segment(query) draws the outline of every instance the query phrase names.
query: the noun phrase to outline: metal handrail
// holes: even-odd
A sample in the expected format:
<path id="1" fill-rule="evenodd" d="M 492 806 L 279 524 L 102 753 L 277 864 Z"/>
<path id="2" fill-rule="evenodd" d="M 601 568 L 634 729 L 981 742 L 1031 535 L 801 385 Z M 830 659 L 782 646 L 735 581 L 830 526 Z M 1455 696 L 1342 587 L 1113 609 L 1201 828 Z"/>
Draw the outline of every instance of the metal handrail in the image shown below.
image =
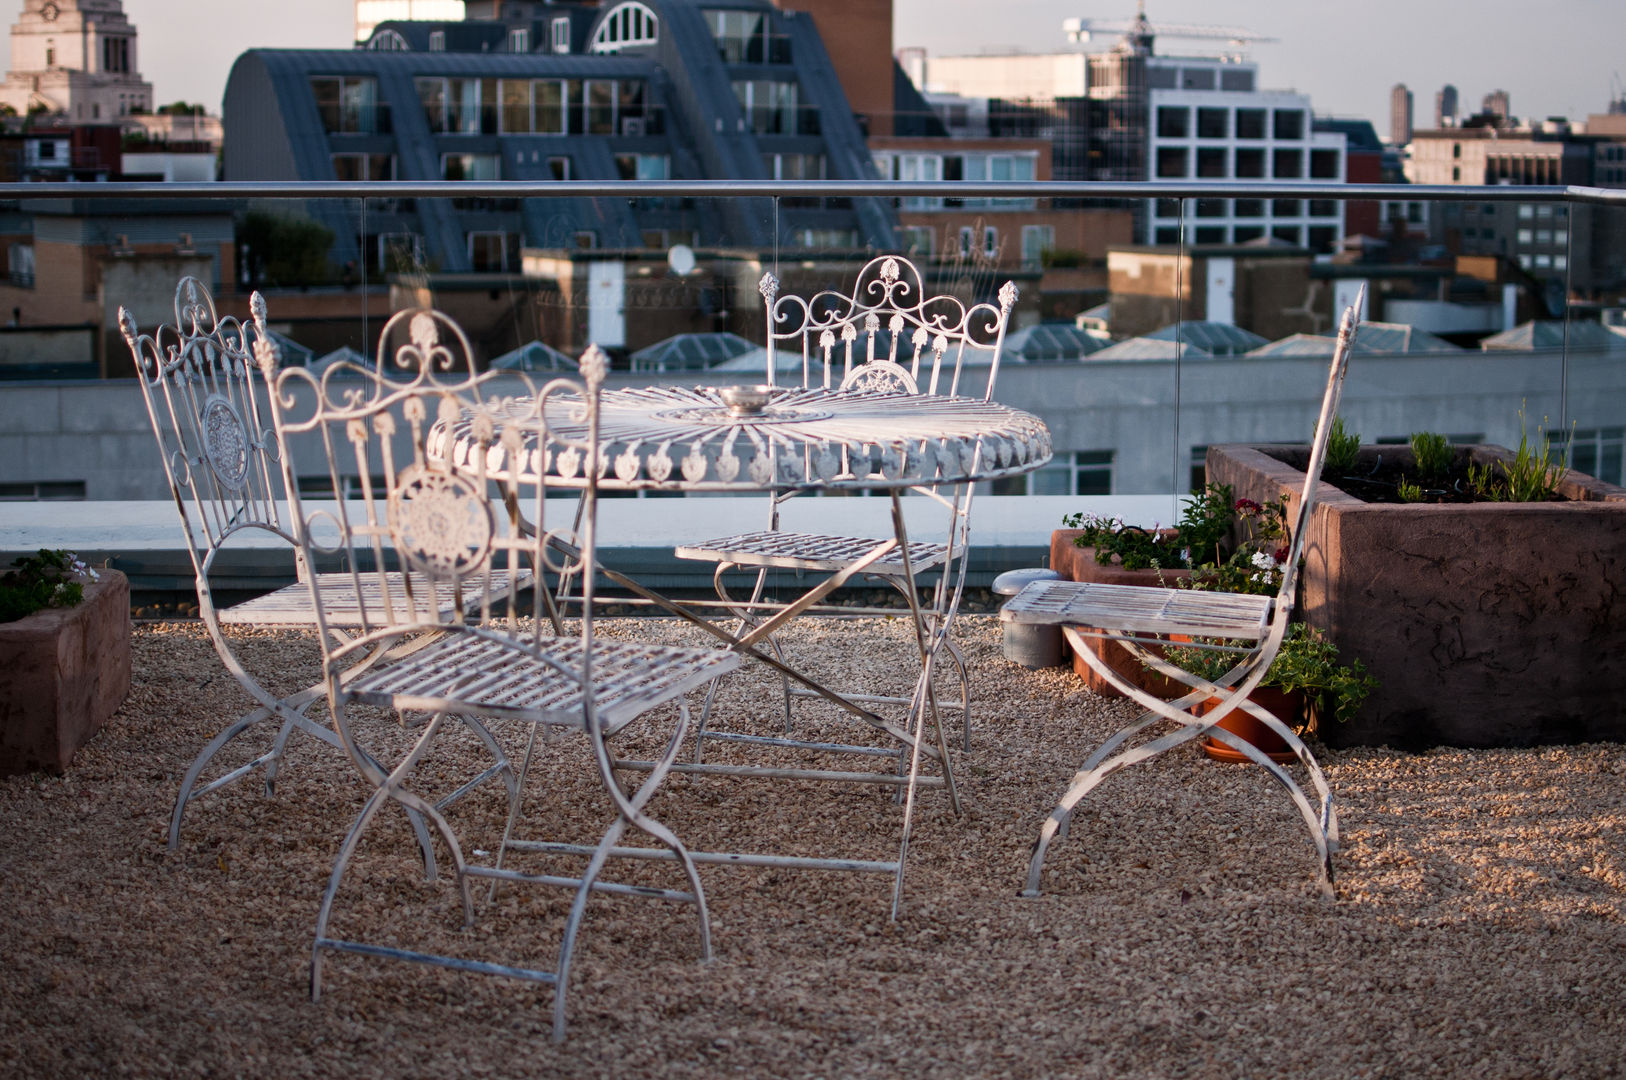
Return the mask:
<path id="1" fill-rule="evenodd" d="M 1045 181 L 1008 182 L 843 180 L 839 181 L 702 180 L 620 181 L 438 181 L 316 182 L 269 181 L 200 183 L 194 182 L 0 183 L 0 200 L 145 198 L 172 199 L 296 198 L 301 199 L 586 197 L 635 198 L 668 197 L 875 197 L 1131 199 L 1196 198 L 1322 198 L 1340 201 L 1423 201 L 1536 202 L 1547 201 L 1626 206 L 1626 191 L 1576 185 L 1482 186 L 1292 182 L 1285 183 L 1166 181 L 1119 182 Z"/>

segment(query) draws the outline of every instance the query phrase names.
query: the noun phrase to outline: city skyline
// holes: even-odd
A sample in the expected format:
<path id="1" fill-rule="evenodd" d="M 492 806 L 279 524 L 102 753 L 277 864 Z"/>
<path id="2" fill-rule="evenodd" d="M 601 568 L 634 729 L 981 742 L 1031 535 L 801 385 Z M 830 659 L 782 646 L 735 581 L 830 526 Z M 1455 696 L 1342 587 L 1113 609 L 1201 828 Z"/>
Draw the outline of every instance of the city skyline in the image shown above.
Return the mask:
<path id="1" fill-rule="evenodd" d="M 1442 0 L 1374 0 L 1360 7 L 1358 17 L 1328 18 L 1330 4 L 1284 4 L 1266 0 L 1149 0 L 1148 15 L 1154 22 L 1238 25 L 1280 40 L 1253 46 L 1247 53 L 1260 64 L 1262 86 L 1308 92 L 1318 114 L 1365 118 L 1386 136 L 1390 89 L 1404 82 L 1423 103 L 1447 82 L 1460 88 L 1465 109 L 1475 109 L 1486 93 L 1507 90 L 1514 115 L 1533 119 L 1559 114 L 1577 120 L 1605 110 L 1612 92 L 1619 95 L 1626 64 L 1610 54 L 1611 35 L 1596 32 L 1607 23 L 1612 0 L 1555 0 L 1533 21 L 1521 0 L 1480 0 L 1471 24 L 1461 18 L 1462 5 Z M 139 31 L 139 65 L 160 104 L 185 99 L 217 112 L 231 63 L 250 48 L 348 48 L 354 22 L 354 0 L 281 0 L 272 19 L 262 9 L 197 0 L 124 0 L 124 10 Z M 1053 52 L 1069 50 L 1060 25 L 1069 16 L 1122 19 L 1134 16 L 1134 0 L 1104 0 L 1092 5 L 1070 0 L 1009 0 L 1001 6 L 997 38 L 987 31 L 983 0 L 894 0 L 894 47 L 923 46 L 934 56 L 1008 51 Z M 1159 53 L 1216 52 L 1207 42 L 1171 38 L 1159 44 Z M 0 0 L 8 33 L 23 8 L 23 0 Z"/>

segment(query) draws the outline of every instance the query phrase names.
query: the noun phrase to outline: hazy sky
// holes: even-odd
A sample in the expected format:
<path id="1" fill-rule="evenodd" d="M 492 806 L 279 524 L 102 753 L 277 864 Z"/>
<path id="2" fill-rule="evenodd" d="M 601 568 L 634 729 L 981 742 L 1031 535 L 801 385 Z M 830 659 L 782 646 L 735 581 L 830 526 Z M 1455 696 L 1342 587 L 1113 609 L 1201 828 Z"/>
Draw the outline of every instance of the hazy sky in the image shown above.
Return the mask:
<path id="1" fill-rule="evenodd" d="M 1619 48 L 1626 19 L 1623 0 L 1370 0 L 1337 4 L 1322 0 L 1148 0 L 1148 15 L 1156 22 L 1238 25 L 1279 39 L 1279 43 L 1254 46 L 1263 88 L 1293 88 L 1310 94 L 1317 113 L 1369 117 L 1386 137 L 1389 89 L 1404 81 L 1415 93 L 1418 122 L 1428 124 L 1435 90 L 1448 81 L 1457 86 L 1465 107 L 1476 108 L 1485 93 L 1498 88 L 1509 90 L 1514 113 L 1528 117 L 1600 113 L 1626 73 L 1626 56 Z M 140 32 L 140 68 L 161 103 L 185 98 L 218 111 L 229 66 L 248 47 L 348 47 L 353 29 L 353 0 L 125 0 L 124 8 Z M 1133 15 L 1134 0 L 895 0 L 895 46 L 920 45 L 937 54 L 1064 50 L 1061 22 L 1069 16 L 1124 19 Z M 1159 43 L 1160 53 L 1203 52 L 1206 42 L 1168 38 Z M 22 9 L 22 0 L 0 0 L 8 28 Z"/>

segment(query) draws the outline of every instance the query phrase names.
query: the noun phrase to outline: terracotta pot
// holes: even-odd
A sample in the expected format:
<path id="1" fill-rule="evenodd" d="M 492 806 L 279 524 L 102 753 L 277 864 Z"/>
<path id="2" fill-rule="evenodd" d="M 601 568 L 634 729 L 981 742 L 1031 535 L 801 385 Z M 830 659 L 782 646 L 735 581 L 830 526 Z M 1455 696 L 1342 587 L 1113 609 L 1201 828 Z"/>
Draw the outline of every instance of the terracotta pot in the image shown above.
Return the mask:
<path id="1" fill-rule="evenodd" d="M 1106 584 L 1166 587 L 1192 574 L 1189 570 L 1124 569 L 1120 566 L 1096 564 L 1094 547 L 1076 547 L 1073 541 L 1083 530 L 1064 529 L 1053 531 L 1051 545 L 1051 567 L 1067 580 Z M 1088 646 L 1114 670 L 1132 684 L 1166 700 L 1181 697 L 1187 688 L 1145 668 L 1120 645 L 1101 639 L 1090 639 Z M 1081 657 L 1075 656 L 1073 662 L 1074 671 L 1092 692 L 1105 697 L 1122 697 L 1122 693 L 1108 683 Z"/>
<path id="2" fill-rule="evenodd" d="M 1297 759 L 1281 737 L 1247 711 L 1240 709 L 1233 709 L 1218 720 L 1218 726 L 1241 737 L 1262 751 L 1275 763 L 1284 764 Z M 1273 687 L 1258 687 L 1249 696 L 1249 700 L 1267 710 L 1291 728 L 1302 715 L 1306 703 L 1303 693 L 1288 693 Z M 1238 763 L 1249 763 L 1249 759 L 1240 752 L 1210 737 L 1203 737 L 1202 744 L 1206 754 L 1216 760 Z M 1210 698 L 1199 706 L 1197 715 L 1206 716 L 1221 704 L 1221 698 Z"/>

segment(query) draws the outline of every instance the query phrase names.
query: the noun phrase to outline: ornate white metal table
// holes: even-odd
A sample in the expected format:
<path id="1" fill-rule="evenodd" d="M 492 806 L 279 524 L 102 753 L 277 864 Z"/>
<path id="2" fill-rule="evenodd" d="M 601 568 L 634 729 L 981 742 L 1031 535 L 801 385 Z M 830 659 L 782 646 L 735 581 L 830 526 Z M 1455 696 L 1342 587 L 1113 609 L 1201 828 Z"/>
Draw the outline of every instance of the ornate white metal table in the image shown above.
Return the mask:
<path id="1" fill-rule="evenodd" d="M 597 573 L 629 592 L 703 629 L 889 736 L 910 761 L 895 774 L 700 764 L 676 766 L 679 771 L 892 783 L 904 788 L 904 825 L 899 857 L 895 862 L 691 852 L 697 862 L 889 872 L 895 875 L 893 914 L 897 913 L 915 791 L 920 787 L 945 787 L 958 810 L 952 770 L 939 724 L 931 746 L 925 732 L 933 659 L 947 638 L 948 621 L 923 626 L 900 499 L 904 492 L 968 491 L 975 482 L 1017 475 L 1039 468 L 1051 458 L 1050 433 L 1036 416 L 998 404 L 967 398 L 870 391 L 756 387 L 651 387 L 604 391 L 600 400 L 598 451 L 592 455 L 577 449 L 587 437 L 571 419 L 569 398 L 558 401 L 547 425 L 551 442 L 487 440 L 486 476 L 501 479 L 516 467 L 523 478 L 545 473 L 549 486 L 583 485 L 591 469 L 604 489 L 684 492 L 839 491 L 880 490 L 892 496 L 893 538 L 857 542 L 834 573 L 765 620 L 742 620 L 739 633 L 700 613 L 703 606 L 666 597 L 601 564 Z M 786 622 L 822 601 L 856 575 L 885 558 L 901 561 L 921 658 L 921 673 L 904 727 L 867 708 L 865 700 L 838 693 L 758 647 Z M 429 454 L 471 467 L 475 444 L 465 420 L 438 425 L 430 435 Z M 964 574 L 965 534 L 949 538 L 950 559 L 941 572 Z M 757 737 L 756 742 L 837 750 L 842 746 Z M 937 761 L 941 776 L 921 777 L 922 756 Z M 567 845 L 540 845 L 549 851 L 573 852 Z M 636 770 L 648 763 L 623 761 L 617 766 Z M 526 403 L 516 399 L 512 409 L 522 415 Z"/>

